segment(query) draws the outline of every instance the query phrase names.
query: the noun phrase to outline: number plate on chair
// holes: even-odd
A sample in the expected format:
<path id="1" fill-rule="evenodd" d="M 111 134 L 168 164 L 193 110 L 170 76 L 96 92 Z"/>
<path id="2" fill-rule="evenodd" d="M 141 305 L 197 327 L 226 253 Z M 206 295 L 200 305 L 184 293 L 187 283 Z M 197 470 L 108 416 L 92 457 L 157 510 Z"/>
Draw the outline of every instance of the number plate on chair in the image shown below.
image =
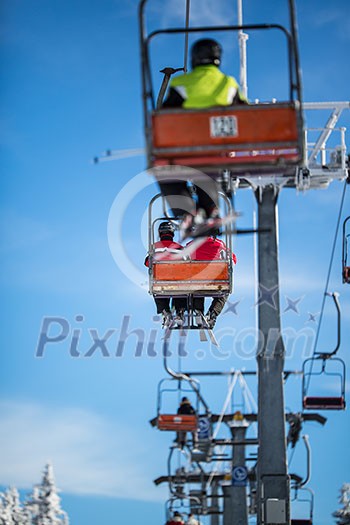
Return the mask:
<path id="1" fill-rule="evenodd" d="M 210 117 L 210 136 L 214 138 L 227 137 L 235 137 L 238 135 L 237 122 L 237 118 L 233 116 L 217 116 L 213 117 Z"/>

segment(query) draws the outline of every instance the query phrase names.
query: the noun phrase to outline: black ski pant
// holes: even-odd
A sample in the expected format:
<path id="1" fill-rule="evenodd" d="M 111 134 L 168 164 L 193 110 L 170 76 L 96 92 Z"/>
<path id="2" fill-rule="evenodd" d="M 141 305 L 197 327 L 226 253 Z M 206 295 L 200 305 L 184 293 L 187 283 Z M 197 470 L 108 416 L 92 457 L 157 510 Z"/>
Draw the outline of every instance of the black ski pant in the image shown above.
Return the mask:
<path id="1" fill-rule="evenodd" d="M 228 298 L 228 294 L 224 296 L 218 297 L 214 297 L 210 306 L 208 312 L 214 312 L 217 316 L 220 314 L 224 307 Z M 205 298 L 203 297 L 194 297 L 193 300 L 193 309 L 201 312 L 204 313 L 204 308 Z"/>
<path id="2" fill-rule="evenodd" d="M 170 312 L 170 306 L 171 298 L 167 297 L 155 297 L 154 299 L 156 304 L 157 312 L 157 314 L 161 314 L 164 310 L 168 312 Z M 177 313 L 181 310 L 185 310 L 187 307 L 187 300 L 184 298 L 174 298 L 176 297 L 172 298 L 172 307 L 174 307 Z"/>
<path id="3" fill-rule="evenodd" d="M 207 180 L 198 182 L 196 186 L 197 202 L 197 206 L 188 188 L 186 181 L 162 181 L 158 177 L 158 183 L 162 194 L 165 198 L 175 217 L 182 217 L 184 214 L 189 213 L 195 215 L 197 209 L 202 208 L 208 217 L 210 217 L 214 209 L 218 207 L 218 195 L 216 183 L 214 180 L 208 177 Z"/>

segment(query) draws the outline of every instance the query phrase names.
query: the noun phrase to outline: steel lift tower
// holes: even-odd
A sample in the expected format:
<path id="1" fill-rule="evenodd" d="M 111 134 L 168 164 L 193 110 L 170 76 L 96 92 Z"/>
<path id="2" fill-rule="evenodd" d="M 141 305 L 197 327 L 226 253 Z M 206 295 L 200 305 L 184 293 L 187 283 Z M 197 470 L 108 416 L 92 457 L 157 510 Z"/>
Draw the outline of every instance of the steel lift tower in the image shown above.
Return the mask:
<path id="1" fill-rule="evenodd" d="M 285 428 L 284 394 L 283 385 L 284 355 L 285 350 L 281 333 L 279 294 L 278 243 L 278 228 L 277 203 L 278 191 L 272 186 L 256 192 L 258 204 L 258 227 L 267 232 L 259 235 L 258 244 L 258 277 L 259 295 L 258 306 L 259 332 L 262 339 L 262 344 L 257 354 L 258 372 L 258 438 L 259 442 L 257 472 L 258 502 L 258 524 L 277 523 L 289 523 L 289 480 L 287 472 Z"/>

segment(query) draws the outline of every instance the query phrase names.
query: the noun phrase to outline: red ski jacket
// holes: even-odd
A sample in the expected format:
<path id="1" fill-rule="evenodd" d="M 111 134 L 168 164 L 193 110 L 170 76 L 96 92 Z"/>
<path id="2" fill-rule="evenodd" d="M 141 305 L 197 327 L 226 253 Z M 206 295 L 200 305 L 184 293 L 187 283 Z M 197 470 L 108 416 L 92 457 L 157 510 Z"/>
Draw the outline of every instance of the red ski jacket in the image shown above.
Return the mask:
<path id="1" fill-rule="evenodd" d="M 219 239 L 212 237 L 208 237 L 190 256 L 192 260 L 197 260 L 208 261 L 212 260 L 225 259 L 228 249 L 223 241 Z M 236 254 L 232 253 L 232 259 L 235 265 L 237 261 Z M 188 247 L 195 241 L 191 241 L 185 246 Z"/>

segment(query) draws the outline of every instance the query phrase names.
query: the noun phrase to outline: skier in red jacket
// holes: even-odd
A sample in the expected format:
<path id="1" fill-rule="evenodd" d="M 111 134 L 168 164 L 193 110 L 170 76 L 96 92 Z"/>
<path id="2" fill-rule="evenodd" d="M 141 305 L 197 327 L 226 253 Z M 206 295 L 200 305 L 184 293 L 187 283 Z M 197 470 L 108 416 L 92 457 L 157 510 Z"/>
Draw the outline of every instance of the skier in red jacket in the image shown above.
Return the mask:
<path id="1" fill-rule="evenodd" d="M 232 257 L 233 264 L 236 264 L 237 258 L 234 253 L 229 254 L 226 244 L 215 235 L 207 237 L 203 243 L 195 250 L 191 254 L 191 259 L 196 260 L 207 261 L 225 259 L 230 256 Z M 205 318 L 209 328 L 213 328 L 216 322 L 216 319 L 223 309 L 228 298 L 228 294 L 218 297 L 214 297 Z M 204 297 L 196 297 L 194 300 L 194 308 L 197 314 L 196 317 L 197 324 L 201 322 L 202 315 L 204 314 Z M 185 246 L 187 247 L 191 245 L 193 241 L 192 241 Z M 216 232 L 217 236 L 220 232 Z"/>
<path id="2" fill-rule="evenodd" d="M 182 245 L 174 241 L 175 229 L 174 225 L 170 222 L 163 222 L 159 225 L 158 232 L 160 240 L 153 245 L 153 260 L 170 260 L 174 259 L 174 256 L 179 256 L 179 251 L 183 249 Z M 169 326 L 172 322 L 172 316 L 170 308 L 170 297 L 154 297 L 158 314 L 162 314 L 163 318 L 163 326 Z M 175 307 L 176 313 L 175 321 L 179 324 L 183 323 L 185 310 L 187 305 L 186 299 L 182 298 L 172 298 L 172 306 Z M 147 254 L 144 262 L 145 266 L 149 267 L 149 254 Z"/>

